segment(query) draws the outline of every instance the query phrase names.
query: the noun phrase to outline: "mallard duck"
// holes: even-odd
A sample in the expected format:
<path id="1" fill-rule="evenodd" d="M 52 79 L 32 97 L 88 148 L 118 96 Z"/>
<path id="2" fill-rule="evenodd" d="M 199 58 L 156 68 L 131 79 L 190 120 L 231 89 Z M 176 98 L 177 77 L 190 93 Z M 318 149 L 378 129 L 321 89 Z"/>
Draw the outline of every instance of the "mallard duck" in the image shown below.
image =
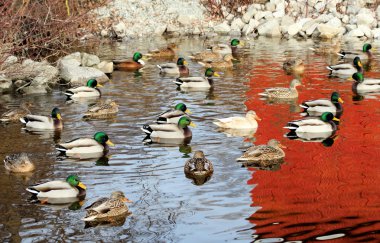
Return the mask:
<path id="1" fill-rule="evenodd" d="M 156 57 L 167 58 L 171 58 L 175 56 L 178 49 L 178 47 L 175 43 L 171 43 L 165 48 L 150 51 L 146 56 Z"/>
<path id="2" fill-rule="evenodd" d="M 210 60 L 203 62 L 198 62 L 198 63 L 207 68 L 217 68 L 222 69 L 227 68 L 231 68 L 233 67 L 233 63 L 232 60 L 237 60 L 230 54 L 228 54 L 224 56 L 223 59 L 219 60 Z"/>
<path id="3" fill-rule="evenodd" d="M 60 111 L 58 108 L 54 108 L 51 113 L 51 117 L 42 116 L 38 115 L 27 115 L 24 117 L 20 118 L 20 121 L 28 128 L 40 130 L 58 130 L 63 128 L 63 124 Z"/>
<path id="4" fill-rule="evenodd" d="M 212 122 L 216 125 L 222 128 L 239 129 L 255 129 L 259 126 L 258 125 L 257 121 L 261 120 L 253 110 L 251 110 L 246 113 L 246 117 L 232 117 L 220 119 L 215 119 L 218 121 Z"/>
<path id="5" fill-rule="evenodd" d="M 29 192 L 36 196 L 38 200 L 43 203 L 56 204 L 63 204 L 83 200 L 86 194 L 86 187 L 80 180 L 78 176 L 74 175 L 69 175 L 65 181 L 52 181 L 44 183 L 31 186 L 26 189 Z"/>
<path id="6" fill-rule="evenodd" d="M 135 52 L 133 56 L 132 60 L 114 60 L 113 62 L 115 66 L 115 70 L 128 71 L 135 71 L 141 69 L 145 66 L 145 62 L 141 59 L 143 59 L 143 55 L 139 52 Z"/>
<path id="7" fill-rule="evenodd" d="M 185 164 L 184 169 L 185 174 L 196 175 L 205 175 L 212 174 L 214 170 L 213 165 L 211 161 L 205 158 L 203 151 L 195 151 L 195 152 L 192 159 L 187 160 Z"/>
<path id="8" fill-rule="evenodd" d="M 191 113 L 190 111 L 184 103 L 178 103 L 174 108 L 166 111 L 160 114 L 157 119 L 157 123 L 162 124 L 170 123 L 171 124 L 178 124 L 179 119 L 184 116 L 186 116 Z"/>
<path id="9" fill-rule="evenodd" d="M 220 75 L 212 69 L 211 68 L 207 68 L 205 72 L 205 77 L 194 77 L 178 78 L 174 81 L 173 82 L 182 88 L 209 88 L 212 86 L 213 82 L 212 77 L 219 77 Z"/>
<path id="10" fill-rule="evenodd" d="M 310 49 L 317 54 L 323 54 L 321 55 L 329 54 L 333 54 L 335 55 L 339 53 L 341 49 L 341 45 L 340 41 L 333 41 L 335 42 L 331 44 L 333 45 L 328 46 L 324 45 L 325 46 L 320 46 L 316 48 L 308 48 Z"/>
<path id="11" fill-rule="evenodd" d="M 13 122 L 21 120 L 19 119 L 31 113 L 29 109 L 31 107 L 33 107 L 32 103 L 28 102 L 23 102 L 20 106 L 20 107 L 16 109 L 10 110 L 2 114 L 0 120 L 2 122 Z"/>
<path id="12" fill-rule="evenodd" d="M 330 75 L 333 76 L 346 77 L 350 77 L 356 72 L 363 72 L 363 66 L 361 61 L 359 57 L 355 57 L 353 61 L 353 65 L 348 63 L 339 64 L 330 66 L 327 67 L 328 70 L 330 70 Z"/>
<path id="13" fill-rule="evenodd" d="M 69 98 L 71 99 L 80 98 L 89 98 L 100 97 L 101 95 L 101 91 L 96 87 L 102 87 L 102 85 L 98 84 L 98 83 L 95 79 L 91 79 L 87 82 L 86 86 L 82 86 L 74 88 L 69 89 L 65 91 L 65 95 Z"/>
<path id="14" fill-rule="evenodd" d="M 203 51 L 205 52 L 194 53 L 193 55 L 189 56 L 189 58 L 196 61 L 213 60 L 217 60 L 222 59 L 223 56 L 220 53 L 211 51 Z"/>
<path id="15" fill-rule="evenodd" d="M 160 69 L 160 73 L 169 74 L 176 74 L 185 75 L 189 74 L 189 70 L 187 66 L 187 61 L 183 58 L 178 58 L 177 63 L 167 63 L 158 65 L 156 66 Z"/>
<path id="16" fill-rule="evenodd" d="M 339 103 L 344 103 L 338 92 L 332 92 L 330 100 L 326 99 L 322 99 L 312 100 L 306 101 L 301 104 L 300 107 L 304 108 L 304 112 L 302 115 L 316 116 L 320 116 L 325 112 L 330 112 L 339 119 L 343 112 L 343 106 Z"/>
<path id="17" fill-rule="evenodd" d="M 124 216 L 129 213 L 128 207 L 124 202 L 133 202 L 126 198 L 123 192 L 119 191 L 115 191 L 111 193 L 110 198 L 101 198 L 96 201 L 89 206 L 85 208 L 87 212 L 86 216 L 81 220 L 86 221 L 108 221 L 118 217 Z"/>
<path id="18" fill-rule="evenodd" d="M 279 143 L 276 139 L 272 139 L 268 141 L 267 145 L 263 145 L 253 146 L 248 149 L 241 157 L 237 158 L 237 161 L 242 163 L 246 165 L 255 164 L 265 167 L 282 162 L 285 156 L 285 152 L 280 148 L 287 148 Z"/>
<path id="19" fill-rule="evenodd" d="M 294 59 L 290 59 L 286 60 L 283 64 L 283 68 L 286 73 L 290 75 L 290 74 L 297 75 L 302 75 L 304 72 L 305 66 L 304 68 L 303 60 L 298 58 Z"/>
<path id="20" fill-rule="evenodd" d="M 354 57 L 358 57 L 362 60 L 364 60 L 371 59 L 373 56 L 372 52 L 370 50 L 372 49 L 372 45 L 367 43 L 363 45 L 362 51 L 363 53 L 354 52 L 346 51 L 341 51 L 337 53 L 337 54 L 343 58 L 352 59 L 356 58 Z"/>
<path id="21" fill-rule="evenodd" d="M 367 93 L 368 92 L 380 92 L 380 79 L 374 79 L 368 78 L 364 79 L 364 77 L 362 73 L 358 72 L 356 73 L 354 73 L 350 79 L 351 80 L 355 80 L 355 81 L 352 86 L 353 91 L 356 92 L 360 93 L 363 92 Z"/>
<path id="22" fill-rule="evenodd" d="M 115 146 L 111 141 L 106 133 L 102 132 L 96 132 L 93 138 L 79 138 L 69 141 L 65 143 L 57 144 L 56 149 L 65 155 L 69 157 L 76 158 L 98 158 L 102 156 L 108 150 L 108 146 Z"/>
<path id="23" fill-rule="evenodd" d="M 297 135 L 303 133 L 319 133 L 334 132 L 337 130 L 337 126 L 334 122 L 334 121 L 339 122 L 340 120 L 334 116 L 331 112 L 325 112 L 319 117 L 307 117 L 300 120 L 297 120 L 289 122 L 288 123 L 286 127 L 284 127 L 296 132 Z"/>
<path id="24" fill-rule="evenodd" d="M 100 118 L 107 117 L 115 115 L 118 111 L 118 106 L 115 101 L 111 100 L 112 99 L 108 99 L 104 102 L 101 102 L 90 107 L 86 113 L 84 114 L 83 118 Z"/>
<path id="25" fill-rule="evenodd" d="M 302 85 L 300 81 L 297 79 L 295 79 L 291 81 L 290 86 L 289 88 L 279 87 L 270 88 L 266 89 L 265 90 L 263 93 L 259 93 L 260 96 L 263 96 L 268 98 L 269 99 L 293 99 L 298 97 L 298 92 L 296 88 L 297 86 L 301 86 Z"/>
<path id="26" fill-rule="evenodd" d="M 142 129 L 149 137 L 150 138 L 155 140 L 166 139 L 188 139 L 192 137 L 192 133 L 188 126 L 195 127 L 195 125 L 191 120 L 189 117 L 184 116 L 179 119 L 178 124 L 158 124 L 144 125 Z"/>
<path id="27" fill-rule="evenodd" d="M 22 173 L 34 171 L 35 167 L 34 165 L 30 160 L 26 153 L 21 153 L 19 154 L 12 154 L 5 157 L 4 162 L 5 169 L 11 172 L 16 173 Z"/>
<path id="28" fill-rule="evenodd" d="M 212 52 L 218 53 L 224 56 L 224 55 L 231 54 L 231 55 L 236 52 L 238 47 L 240 47 L 244 45 L 244 42 L 237 39 L 232 39 L 230 45 L 224 44 L 218 44 L 214 46 L 211 47 Z"/>

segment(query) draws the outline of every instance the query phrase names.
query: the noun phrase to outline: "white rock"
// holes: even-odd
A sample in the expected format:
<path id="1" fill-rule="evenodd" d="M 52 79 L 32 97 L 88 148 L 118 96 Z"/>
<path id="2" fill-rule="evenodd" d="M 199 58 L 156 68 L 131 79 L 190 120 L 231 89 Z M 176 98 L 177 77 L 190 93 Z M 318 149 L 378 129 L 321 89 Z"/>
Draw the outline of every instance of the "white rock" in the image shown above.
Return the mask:
<path id="1" fill-rule="evenodd" d="M 177 20 L 180 24 L 180 25 L 184 26 L 188 26 L 193 24 L 194 21 L 196 21 L 196 16 L 189 14 L 191 15 L 187 14 L 189 15 L 179 15 L 177 19 Z"/>
<path id="2" fill-rule="evenodd" d="M 104 37 L 108 37 L 109 35 L 109 34 L 108 30 L 104 29 L 102 29 L 100 33 L 101 36 Z"/>
<path id="3" fill-rule="evenodd" d="M 281 17 L 285 16 L 285 11 L 284 10 L 280 10 L 273 13 L 273 15 L 274 18 L 283 18 Z"/>
<path id="4" fill-rule="evenodd" d="M 368 38 L 372 38 L 372 34 L 371 30 L 368 26 L 364 25 L 358 25 L 358 29 L 362 31 L 366 37 L 367 36 Z"/>
<path id="5" fill-rule="evenodd" d="M 274 3 L 276 6 L 276 11 L 281 11 L 286 12 L 284 11 L 285 9 L 285 4 L 283 0 L 279 1 L 277 2 L 279 3 Z"/>
<path id="6" fill-rule="evenodd" d="M 172 33 L 176 32 L 178 33 L 180 29 L 179 26 L 173 23 L 169 24 L 168 24 L 166 28 L 166 32 L 168 33 Z"/>
<path id="7" fill-rule="evenodd" d="M 101 71 L 106 74 L 110 74 L 112 73 L 114 69 L 113 64 L 113 62 L 112 62 L 103 61 L 98 64 L 97 64 L 96 68 L 100 70 Z"/>
<path id="8" fill-rule="evenodd" d="M 0 66 L 0 70 L 5 69 L 18 62 L 18 58 L 15 56 L 12 55 L 8 56 Z"/>
<path id="9" fill-rule="evenodd" d="M 333 16 L 325 14 L 321 14 L 321 16 L 320 14 L 316 20 L 316 21 L 320 23 L 324 23 L 328 22 L 332 17 L 333 19 Z"/>
<path id="10" fill-rule="evenodd" d="M 227 22 L 224 22 L 215 26 L 214 27 L 214 31 L 219 34 L 228 34 L 231 29 Z"/>
<path id="11" fill-rule="evenodd" d="M 248 35 L 252 33 L 255 28 L 259 25 L 259 22 L 257 20 L 253 19 L 251 19 L 248 24 L 247 24 L 243 27 L 242 34 L 247 36 Z"/>
<path id="12" fill-rule="evenodd" d="M 8 78 L 4 75 L 0 75 L 0 93 L 2 93 L 10 91 L 12 87 L 12 80 Z"/>
<path id="13" fill-rule="evenodd" d="M 366 25 L 370 27 L 376 22 L 375 18 L 371 15 L 367 14 L 358 14 L 357 17 L 357 24 L 360 25 Z"/>
<path id="14" fill-rule="evenodd" d="M 357 25 L 345 25 L 346 28 L 349 33 L 351 30 L 353 30 L 357 28 Z"/>
<path id="15" fill-rule="evenodd" d="M 161 25 L 157 26 L 154 30 L 154 34 L 156 35 L 159 35 L 160 36 L 164 34 L 167 28 L 167 25 L 163 24 L 165 25 Z"/>
<path id="16" fill-rule="evenodd" d="M 277 19 L 272 19 L 258 26 L 258 33 L 263 36 L 274 37 L 280 37 L 281 35 L 280 27 Z"/>
<path id="17" fill-rule="evenodd" d="M 320 12 L 325 6 L 325 3 L 323 2 L 319 2 L 315 4 L 314 7 L 316 10 L 316 11 Z"/>
<path id="18" fill-rule="evenodd" d="M 380 39 L 380 28 L 376 28 L 372 30 L 372 32 L 373 38 L 378 39 Z"/>
<path id="19" fill-rule="evenodd" d="M 342 26 L 342 23 L 340 19 L 336 17 L 335 17 L 331 19 L 327 22 L 328 25 L 339 28 L 340 27 Z"/>
<path id="20" fill-rule="evenodd" d="M 91 54 L 86 53 L 82 53 L 81 58 L 81 65 L 83 66 L 90 67 L 96 65 L 100 63 L 100 60 L 98 56 Z"/>
<path id="21" fill-rule="evenodd" d="M 112 26 L 113 29 L 117 37 L 123 37 L 125 36 L 127 31 L 127 27 L 124 22 L 120 22 Z"/>
<path id="22" fill-rule="evenodd" d="M 244 23 L 241 19 L 242 18 L 236 18 L 232 21 L 231 26 L 231 30 L 239 30 L 239 31 L 243 28 L 245 24 Z"/>
<path id="23" fill-rule="evenodd" d="M 323 38 L 330 39 L 336 36 L 340 33 L 340 29 L 326 24 L 320 24 L 317 26 L 319 33 L 320 31 L 320 37 Z"/>
<path id="24" fill-rule="evenodd" d="M 273 19 L 273 15 L 272 12 L 266 11 L 266 13 L 264 17 L 267 21 L 268 20 Z"/>
<path id="25" fill-rule="evenodd" d="M 242 21 L 245 23 L 249 23 L 250 19 L 252 19 L 254 15 L 257 11 L 256 10 L 253 6 L 252 4 L 249 8 L 248 6 L 247 12 L 242 16 Z"/>
<path id="26" fill-rule="evenodd" d="M 309 19 L 308 21 L 304 23 L 302 27 L 302 31 L 305 31 L 313 25 L 316 24 L 316 21 L 312 19 Z"/>
<path id="27" fill-rule="evenodd" d="M 355 29 L 351 31 L 348 33 L 349 36 L 354 37 L 361 37 L 365 35 L 363 31 L 359 29 Z"/>
<path id="28" fill-rule="evenodd" d="M 344 15 L 342 19 L 342 22 L 346 24 L 349 23 L 349 17 L 346 15 Z"/>
<path id="29" fill-rule="evenodd" d="M 300 31 L 301 31 L 302 27 L 302 23 L 298 22 L 294 24 L 293 24 L 288 27 L 288 33 L 290 37 L 294 36 L 295 35 Z"/>
<path id="30" fill-rule="evenodd" d="M 229 22 L 230 22 L 234 19 L 235 15 L 231 14 L 229 14 L 226 16 L 226 20 Z"/>
<path id="31" fill-rule="evenodd" d="M 319 24 L 314 22 L 313 21 L 312 25 L 309 26 L 305 31 L 305 32 L 307 36 L 311 36 L 317 28 Z"/>
<path id="32" fill-rule="evenodd" d="M 264 17 L 267 13 L 262 11 L 258 11 L 255 15 L 254 18 L 259 21 L 260 19 L 264 18 Z"/>
<path id="33" fill-rule="evenodd" d="M 77 61 L 77 65 L 80 66 L 81 64 L 81 59 L 82 61 L 81 54 L 80 52 L 75 52 L 73 53 L 72 53 L 63 57 L 62 59 L 67 60 L 73 60 Z"/>
<path id="34" fill-rule="evenodd" d="M 271 2 L 267 2 L 265 5 L 267 11 L 268 11 L 272 12 L 276 10 L 276 5 L 275 4 Z"/>
<path id="35" fill-rule="evenodd" d="M 380 20 L 380 5 L 379 5 L 376 10 L 376 15 L 378 20 Z"/>
<path id="36" fill-rule="evenodd" d="M 195 26 L 192 32 L 193 35 L 200 35 L 201 34 L 201 30 L 196 26 L 196 28 Z"/>

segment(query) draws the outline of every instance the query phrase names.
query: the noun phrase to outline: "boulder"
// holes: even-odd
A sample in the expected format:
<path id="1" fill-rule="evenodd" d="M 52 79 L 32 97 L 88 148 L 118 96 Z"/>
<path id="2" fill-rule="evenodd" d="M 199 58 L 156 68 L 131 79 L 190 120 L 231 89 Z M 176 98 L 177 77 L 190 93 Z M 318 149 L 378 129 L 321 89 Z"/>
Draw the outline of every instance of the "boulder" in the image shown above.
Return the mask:
<path id="1" fill-rule="evenodd" d="M 91 54 L 86 53 L 82 53 L 81 56 L 81 65 L 84 66 L 91 67 L 96 65 L 100 63 L 100 60 L 98 56 Z"/>
<path id="2" fill-rule="evenodd" d="M 188 15 L 180 14 L 177 19 L 177 20 L 181 26 L 189 26 L 193 24 L 197 19 L 197 17 L 195 15 L 189 14 Z"/>
<path id="3" fill-rule="evenodd" d="M 314 22 L 305 30 L 305 34 L 308 36 L 310 36 L 314 33 L 317 28 L 319 24 Z"/>
<path id="4" fill-rule="evenodd" d="M 247 10 L 245 14 L 242 17 L 242 21 L 245 23 L 249 23 L 249 22 L 253 17 L 256 12 L 257 12 L 253 5 L 250 5 Z"/>
<path id="5" fill-rule="evenodd" d="M 326 24 L 320 24 L 317 26 L 319 33 L 320 31 L 320 35 L 319 35 L 321 38 L 330 39 L 336 36 L 340 33 L 340 29 Z"/>
<path id="6" fill-rule="evenodd" d="M 348 35 L 348 36 L 355 37 L 361 37 L 365 35 L 363 31 L 358 28 L 359 29 L 355 29 L 349 32 Z"/>
<path id="7" fill-rule="evenodd" d="M 167 28 L 167 25 L 166 24 L 162 24 L 158 26 L 154 29 L 154 34 L 160 36 L 164 34 Z"/>
<path id="8" fill-rule="evenodd" d="M 357 17 L 357 24 L 360 25 L 365 25 L 369 27 L 373 26 L 374 23 L 376 23 L 376 19 L 370 14 L 358 14 Z"/>
<path id="9" fill-rule="evenodd" d="M 8 78 L 4 75 L 0 75 L 0 93 L 2 93 L 9 92 L 12 88 L 12 80 Z"/>
<path id="10" fill-rule="evenodd" d="M 298 22 L 296 23 L 295 23 L 291 25 L 288 27 L 288 31 L 289 37 L 291 37 L 295 35 L 300 31 L 301 31 L 302 27 L 302 23 Z"/>
<path id="11" fill-rule="evenodd" d="M 115 33 L 117 37 L 121 38 L 125 36 L 126 36 L 127 28 L 127 27 L 124 22 L 120 22 L 112 26 L 112 28 Z"/>
<path id="12" fill-rule="evenodd" d="M 342 23 L 340 19 L 336 17 L 335 17 L 331 19 L 327 22 L 328 25 L 338 28 L 342 26 Z"/>
<path id="13" fill-rule="evenodd" d="M 222 23 L 215 26 L 214 27 L 214 31 L 219 34 L 228 34 L 231 29 L 227 22 L 226 21 Z"/>
<path id="14" fill-rule="evenodd" d="M 288 27 L 294 24 L 294 20 L 293 17 L 289 16 L 290 15 L 286 15 L 282 17 L 281 22 L 281 29 L 282 33 L 287 33 L 288 29 Z"/>
<path id="15" fill-rule="evenodd" d="M 1 63 L 0 70 L 1 70 L 5 69 L 14 64 L 18 62 L 18 58 L 15 56 L 11 55 L 7 57 L 2 64 Z"/>
<path id="16" fill-rule="evenodd" d="M 372 38 L 372 34 L 371 30 L 368 26 L 364 25 L 358 25 L 358 29 L 362 31 L 366 37 L 371 38 Z"/>
<path id="17" fill-rule="evenodd" d="M 280 25 L 279 24 L 277 19 L 272 19 L 258 26 L 258 31 L 259 35 L 271 37 L 281 37 Z"/>
<path id="18" fill-rule="evenodd" d="M 259 21 L 260 19 L 264 18 L 264 17 L 267 13 L 262 11 L 258 11 L 254 16 L 255 19 Z"/>
<path id="19" fill-rule="evenodd" d="M 268 11 L 272 12 L 276 10 L 276 5 L 275 4 L 271 2 L 267 2 L 265 5 L 267 11 Z"/>
<path id="20" fill-rule="evenodd" d="M 252 33 L 255 28 L 259 25 L 259 22 L 257 20 L 253 19 L 251 19 L 248 24 L 247 24 L 243 27 L 242 34 L 247 36 L 248 35 Z"/>
<path id="21" fill-rule="evenodd" d="M 380 28 L 376 28 L 371 31 L 372 33 L 373 38 L 376 39 L 380 39 Z"/>
<path id="22" fill-rule="evenodd" d="M 97 64 L 96 68 L 106 74 L 110 74 L 112 73 L 114 69 L 113 64 L 113 62 L 112 62 L 103 61 L 98 64 Z"/>
<path id="23" fill-rule="evenodd" d="M 231 30 L 238 30 L 240 31 L 244 26 L 245 25 L 241 18 L 236 18 L 232 21 L 231 26 Z"/>

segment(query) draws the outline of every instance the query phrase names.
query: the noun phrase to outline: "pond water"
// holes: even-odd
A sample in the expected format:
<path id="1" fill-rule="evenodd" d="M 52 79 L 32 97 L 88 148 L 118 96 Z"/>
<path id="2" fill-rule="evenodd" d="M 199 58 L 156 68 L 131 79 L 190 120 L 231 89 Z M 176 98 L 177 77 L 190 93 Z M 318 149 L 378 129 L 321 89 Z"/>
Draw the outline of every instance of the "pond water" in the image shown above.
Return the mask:
<path id="1" fill-rule="evenodd" d="M 61 134 L 32 134 L 25 131 L 20 124 L 0 125 L 0 160 L 10 153 L 27 152 L 36 165 L 36 172 L 25 175 L 8 174 L 0 165 L 0 237 L 3 242 L 111 241 L 140 242 L 224 242 L 234 241 L 249 242 L 322 241 L 345 242 L 380 242 L 379 147 L 379 130 L 380 108 L 379 95 L 356 96 L 351 91 L 351 81 L 327 76 L 326 65 L 336 63 L 335 59 L 315 54 L 308 49 L 316 44 L 312 41 L 282 40 L 260 38 L 246 41 L 248 45 L 240 51 L 233 70 L 224 72 L 210 91 L 184 92 L 177 90 L 172 78 L 159 75 L 156 65 L 166 60 L 149 60 L 144 73 L 114 72 L 111 81 L 102 87 L 103 99 L 112 97 L 121 106 L 115 119 L 83 121 L 81 117 L 89 105 L 85 103 L 66 103 L 62 90 L 55 89 L 51 94 L 24 97 L 2 94 L 0 112 L 4 112 L 6 106 L 16 106 L 22 100 L 32 101 L 35 105 L 32 113 L 48 115 L 54 106 L 59 106 L 66 126 Z M 307 99 L 329 97 L 332 91 L 339 91 L 344 101 L 344 113 L 333 145 L 328 147 L 319 142 L 305 142 L 284 138 L 286 122 L 300 118 L 298 104 Z M 190 109 L 197 128 L 192 128 L 193 137 L 190 145 L 143 145 L 144 133 L 139 129 L 142 125 L 153 121 L 155 116 L 179 102 L 184 102 Z M 77 174 L 88 188 L 84 206 L 74 205 L 51 206 L 31 203 L 25 189 L 28 185 L 51 179 L 63 180 L 70 174 Z M 129 206 L 132 213 L 122 225 L 85 228 L 82 218 L 85 214 L 84 208 L 100 197 L 108 196 L 113 190 L 122 190 L 132 202 Z M 92 137 L 96 131 L 105 131 L 117 146 L 111 148 L 108 158 L 77 161 L 59 158 L 54 148 L 55 142 L 70 140 L 79 137 Z M 205 40 L 184 37 L 177 39 L 149 39 L 124 43 L 101 44 L 96 52 L 104 59 L 126 58 L 139 49 L 142 53 L 174 41 L 179 44 L 181 57 L 204 49 Z M 305 61 L 306 69 L 299 92 L 298 102 L 278 104 L 259 99 L 258 94 L 268 87 L 287 86 L 293 77 L 286 75 L 281 67 L 285 58 L 299 56 Z M 285 162 L 272 170 L 242 167 L 234 161 L 252 144 L 262 144 L 274 137 L 287 147 Z M 256 111 L 262 120 L 255 135 L 246 137 L 230 136 L 218 131 L 212 119 L 245 114 L 247 109 Z M 214 174 L 204 185 L 195 185 L 183 172 L 185 161 L 197 150 L 203 150 L 214 166 Z M 189 61 L 190 75 L 203 75 L 204 70 L 198 63 Z M 380 77 L 378 61 L 376 57 L 366 75 L 370 77 Z M 344 44 L 346 49 L 361 49 L 362 42 Z M 227 42 L 227 37 L 210 40 Z"/>

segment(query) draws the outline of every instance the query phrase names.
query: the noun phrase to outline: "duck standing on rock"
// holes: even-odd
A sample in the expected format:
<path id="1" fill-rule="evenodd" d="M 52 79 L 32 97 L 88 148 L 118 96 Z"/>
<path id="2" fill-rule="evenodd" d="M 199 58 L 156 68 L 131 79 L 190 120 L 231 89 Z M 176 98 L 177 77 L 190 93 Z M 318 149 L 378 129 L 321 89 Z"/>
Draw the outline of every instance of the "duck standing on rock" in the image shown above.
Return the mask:
<path id="1" fill-rule="evenodd" d="M 123 192 L 119 191 L 115 191 L 111 193 L 110 198 L 101 198 L 96 201 L 89 206 L 85 208 L 87 212 L 86 216 L 81 220 L 88 222 L 95 221 L 99 222 L 100 221 L 110 221 L 116 218 L 121 217 L 125 217 L 129 213 L 129 209 L 125 202 L 129 203 L 133 202 L 126 198 Z"/>
<path id="2" fill-rule="evenodd" d="M 189 74 L 189 70 L 187 66 L 187 62 L 184 58 L 180 57 L 179 59 L 178 57 L 177 63 L 166 63 L 158 65 L 156 66 L 160 69 L 160 73 L 164 74 L 175 75 L 187 75 Z"/>
<path id="3" fill-rule="evenodd" d="M 38 115 L 27 115 L 24 117 L 20 118 L 20 121 L 24 124 L 25 124 L 26 128 L 41 130 L 59 130 L 63 129 L 63 124 L 60 111 L 58 108 L 54 108 L 51 113 L 51 117 L 42 116 Z"/>
<path id="4" fill-rule="evenodd" d="M 51 181 L 44 183 L 31 186 L 26 189 L 26 190 L 34 195 L 41 203 L 56 204 L 63 204 L 70 203 L 83 200 L 86 195 L 86 187 L 80 180 L 78 176 L 74 175 L 71 175 L 66 178 L 66 181 Z"/>
<path id="5" fill-rule="evenodd" d="M 179 86 L 179 87 L 184 89 L 188 88 L 192 88 L 196 89 L 199 88 L 203 88 L 207 89 L 211 87 L 213 83 L 212 77 L 219 77 L 220 75 L 211 68 L 207 68 L 205 72 L 205 77 L 190 77 L 178 78 L 174 81 L 173 82 Z"/>
<path id="6" fill-rule="evenodd" d="M 306 116 L 320 116 L 325 112 L 331 112 L 335 117 L 340 118 L 343 112 L 343 108 L 341 104 L 345 102 L 343 100 L 340 96 L 338 92 L 332 92 L 330 100 L 326 99 L 322 99 L 312 100 L 306 101 L 301 104 L 300 107 L 304 108 L 304 112 L 300 114 Z"/>
<path id="7" fill-rule="evenodd" d="M 143 60 L 144 57 L 143 56 L 140 52 L 135 52 L 133 56 L 132 60 L 113 60 L 113 62 L 115 66 L 115 70 L 126 71 L 135 71 L 140 70 L 145 67 L 145 63 Z"/>
<path id="8" fill-rule="evenodd" d="M 65 91 L 65 95 L 69 98 L 67 99 L 86 98 L 90 98 L 99 97 L 101 96 L 101 92 L 98 88 L 98 87 L 102 87 L 102 85 L 98 84 L 97 80 L 93 79 L 89 79 L 86 85 L 87 86 L 82 86 L 74 88 L 69 89 Z"/>
<path id="9" fill-rule="evenodd" d="M 22 103 L 21 103 L 20 107 L 16 109 L 10 110 L 2 114 L 0 120 L 2 122 L 13 122 L 21 120 L 19 119 L 21 118 L 32 113 L 30 112 L 29 108 L 34 106 L 29 102 L 24 102 Z"/>
<path id="10" fill-rule="evenodd" d="M 207 159 L 206 158 L 203 152 L 204 151 L 196 151 L 191 159 L 187 160 L 184 167 L 184 172 L 187 178 L 193 179 L 194 183 L 198 185 L 203 184 L 210 179 L 210 178 L 214 171 L 213 165 L 211 161 Z"/>
<path id="11" fill-rule="evenodd" d="M 33 171 L 35 168 L 34 164 L 30 161 L 29 157 L 25 153 L 21 153 L 19 154 L 12 154 L 5 157 L 4 162 L 5 169 L 9 171 L 9 172 L 18 173 L 24 173 Z"/>
<path id="12" fill-rule="evenodd" d="M 178 124 L 179 119 L 184 116 L 187 116 L 192 113 L 191 112 L 184 103 L 178 103 L 174 108 L 166 111 L 160 114 L 157 119 L 157 123 L 160 124 L 164 124 L 168 123 L 173 124 Z"/>

